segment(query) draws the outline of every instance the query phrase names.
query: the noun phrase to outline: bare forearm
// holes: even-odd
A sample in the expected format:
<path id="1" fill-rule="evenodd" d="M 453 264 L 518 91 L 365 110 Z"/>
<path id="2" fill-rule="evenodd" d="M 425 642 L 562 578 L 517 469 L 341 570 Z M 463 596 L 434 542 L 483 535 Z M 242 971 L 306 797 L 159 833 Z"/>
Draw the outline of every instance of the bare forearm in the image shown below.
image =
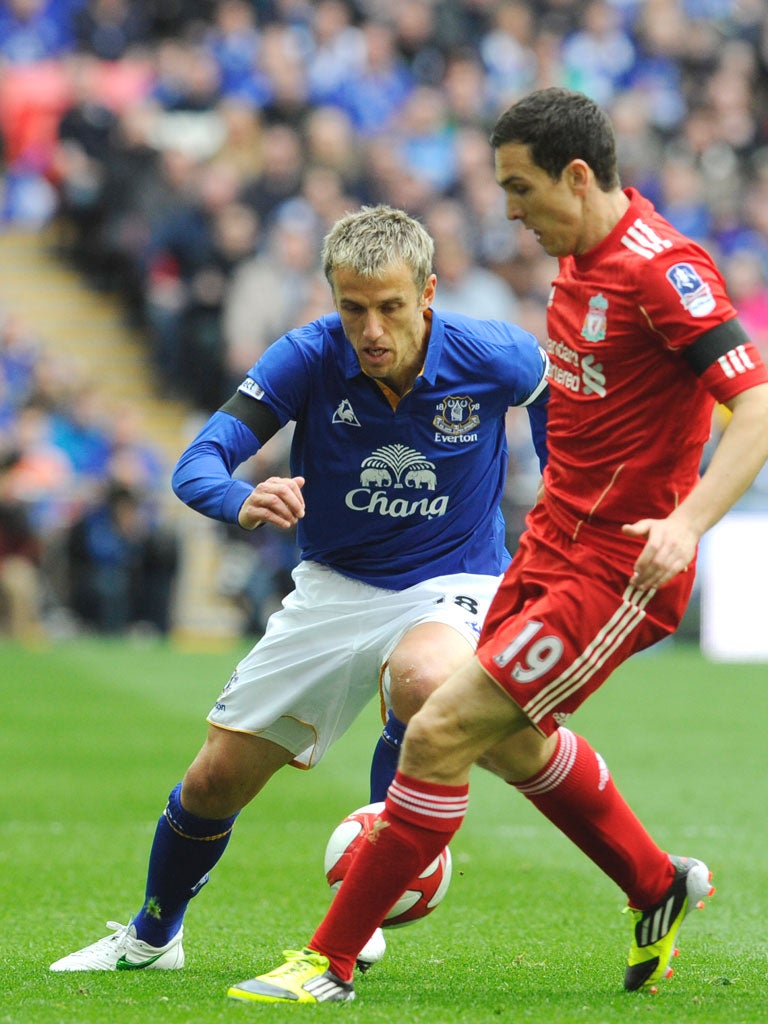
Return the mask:
<path id="1" fill-rule="evenodd" d="M 684 519 L 699 537 L 723 517 L 749 487 L 768 458 L 768 384 L 753 388 L 739 396 L 733 405 L 733 414 L 715 450 L 709 465 L 698 484 L 670 517 Z"/>
<path id="2" fill-rule="evenodd" d="M 664 519 L 646 519 L 622 526 L 626 535 L 647 541 L 637 561 L 631 581 L 640 588 L 658 588 L 688 567 L 703 534 L 721 518 L 748 488 L 768 457 L 768 384 L 763 384 L 742 393 L 729 403 L 733 415 L 720 440 L 709 466 L 697 485 L 678 507 Z"/>

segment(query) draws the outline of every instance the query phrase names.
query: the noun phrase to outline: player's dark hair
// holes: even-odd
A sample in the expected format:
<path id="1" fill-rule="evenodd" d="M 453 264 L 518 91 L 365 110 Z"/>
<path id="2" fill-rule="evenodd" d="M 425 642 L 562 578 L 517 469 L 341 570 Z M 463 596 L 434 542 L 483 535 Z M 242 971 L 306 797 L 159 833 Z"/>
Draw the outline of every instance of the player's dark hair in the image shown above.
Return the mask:
<path id="1" fill-rule="evenodd" d="M 499 117 L 489 139 L 494 150 L 507 143 L 520 143 L 528 146 L 533 163 L 543 169 L 554 180 L 559 180 L 565 167 L 574 159 L 581 159 L 589 165 L 601 190 L 610 191 L 619 186 L 614 129 L 607 114 L 592 100 L 583 94 L 558 87 L 552 87 L 533 92 L 511 106 Z"/>

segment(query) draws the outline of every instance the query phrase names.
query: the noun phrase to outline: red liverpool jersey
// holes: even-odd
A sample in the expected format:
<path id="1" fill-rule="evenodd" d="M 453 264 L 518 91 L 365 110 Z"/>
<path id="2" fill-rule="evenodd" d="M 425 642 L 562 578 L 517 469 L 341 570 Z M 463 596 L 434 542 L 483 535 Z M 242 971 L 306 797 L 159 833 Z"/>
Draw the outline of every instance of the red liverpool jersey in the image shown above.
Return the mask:
<path id="1" fill-rule="evenodd" d="M 724 401 L 768 377 L 758 354 L 735 322 L 736 312 L 726 293 L 723 280 L 707 251 L 679 233 L 635 190 L 626 189 L 631 206 L 612 232 L 597 246 L 584 255 L 562 258 L 548 301 L 548 349 L 552 364 L 548 427 L 549 460 L 545 475 L 547 504 L 552 517 L 572 536 L 589 523 L 615 548 L 619 526 L 647 517 L 664 518 L 688 494 L 697 480 L 703 445 L 709 438 L 714 400 Z M 619 546 L 632 558 L 624 540 Z"/>

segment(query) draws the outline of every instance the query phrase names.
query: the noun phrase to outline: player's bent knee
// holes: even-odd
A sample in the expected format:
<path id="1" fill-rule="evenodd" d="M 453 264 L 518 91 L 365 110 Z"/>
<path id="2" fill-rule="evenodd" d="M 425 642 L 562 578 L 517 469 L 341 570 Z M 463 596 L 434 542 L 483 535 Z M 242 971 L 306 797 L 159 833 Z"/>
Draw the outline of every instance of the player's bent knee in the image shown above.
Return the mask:
<path id="1" fill-rule="evenodd" d="M 431 693 L 439 687 L 459 668 L 471 659 L 472 647 L 464 637 L 451 627 L 439 622 L 425 622 L 414 627 L 400 642 L 390 656 L 387 667 L 388 688 L 391 707 L 395 714 L 401 721 L 406 722 L 420 709 Z"/>
<path id="2" fill-rule="evenodd" d="M 407 723 L 420 709 L 433 690 L 439 685 L 439 681 L 421 675 L 395 676 L 391 675 L 390 690 L 390 705 L 396 717 L 402 722 Z"/>

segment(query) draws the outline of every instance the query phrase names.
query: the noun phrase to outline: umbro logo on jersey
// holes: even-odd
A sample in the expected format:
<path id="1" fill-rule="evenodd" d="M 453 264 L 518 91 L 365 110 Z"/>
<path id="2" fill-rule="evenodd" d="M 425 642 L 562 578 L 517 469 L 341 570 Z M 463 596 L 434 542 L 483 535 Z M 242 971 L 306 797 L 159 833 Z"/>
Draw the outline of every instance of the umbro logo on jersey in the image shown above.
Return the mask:
<path id="1" fill-rule="evenodd" d="M 627 229 L 621 240 L 626 247 L 647 260 L 651 260 L 654 256 L 671 247 L 673 243 L 667 239 L 662 239 L 652 228 L 639 218 Z"/>
<path id="2" fill-rule="evenodd" d="M 340 423 L 360 427 L 361 425 L 355 413 L 349 400 L 344 398 L 334 412 L 332 419 L 332 423 Z"/>

